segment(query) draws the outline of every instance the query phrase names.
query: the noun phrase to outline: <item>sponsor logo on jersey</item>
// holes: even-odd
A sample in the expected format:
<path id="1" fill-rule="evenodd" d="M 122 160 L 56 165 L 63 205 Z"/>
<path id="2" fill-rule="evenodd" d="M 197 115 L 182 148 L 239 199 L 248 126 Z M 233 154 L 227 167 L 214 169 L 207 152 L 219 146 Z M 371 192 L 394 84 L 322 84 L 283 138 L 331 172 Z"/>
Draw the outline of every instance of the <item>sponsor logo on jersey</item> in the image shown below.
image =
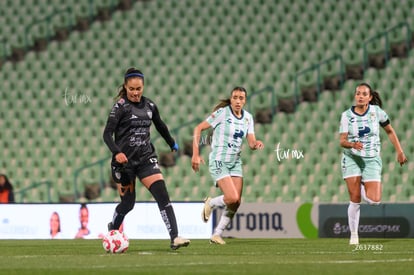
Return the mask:
<path id="1" fill-rule="evenodd" d="M 237 140 L 238 138 L 242 138 L 244 136 L 244 132 L 245 131 L 241 130 L 236 129 L 235 134 L 234 132 L 233 138 Z"/>
<path id="2" fill-rule="evenodd" d="M 363 127 L 359 127 L 358 129 L 358 133 L 359 137 L 362 137 L 369 133 L 372 130 L 369 127 L 365 126 Z"/>

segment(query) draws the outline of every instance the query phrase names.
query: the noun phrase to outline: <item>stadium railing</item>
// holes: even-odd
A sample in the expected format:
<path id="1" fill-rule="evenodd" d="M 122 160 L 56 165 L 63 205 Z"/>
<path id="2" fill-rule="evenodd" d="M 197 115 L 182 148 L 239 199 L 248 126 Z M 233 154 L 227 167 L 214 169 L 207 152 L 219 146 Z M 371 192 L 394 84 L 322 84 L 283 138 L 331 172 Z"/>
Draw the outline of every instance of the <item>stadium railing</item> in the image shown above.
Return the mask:
<path id="1" fill-rule="evenodd" d="M 296 73 L 295 78 L 295 93 L 296 103 L 299 104 L 300 90 L 301 88 L 299 82 L 299 78 L 308 75 L 308 73 L 313 74 L 316 72 L 316 79 L 311 80 L 311 84 L 316 83 L 316 97 L 318 98 L 320 93 L 323 88 L 323 80 L 321 70 L 322 66 L 329 66 L 333 63 L 336 62 L 339 64 L 337 70 L 333 72 L 333 76 L 334 75 L 338 76 L 340 80 L 338 89 L 341 89 L 345 80 L 345 64 L 343 59 L 341 55 L 336 54 L 326 59 L 303 70 Z"/>
<path id="2" fill-rule="evenodd" d="M 51 181 L 47 180 L 43 181 L 41 181 L 32 183 L 31 185 L 21 189 L 15 191 L 15 201 L 19 203 L 21 203 L 25 202 L 25 199 L 28 198 L 30 202 L 35 202 L 30 197 L 29 192 L 33 191 L 32 190 L 46 187 L 44 191 L 46 194 L 46 198 L 43 198 L 42 202 L 51 203 L 53 202 L 51 193 L 52 187 L 53 185 Z"/>
<path id="3" fill-rule="evenodd" d="M 394 41 L 390 41 L 390 35 L 394 32 L 400 29 L 405 29 L 406 33 L 405 37 L 403 41 L 405 43 L 406 51 L 407 52 L 411 49 L 410 44 L 412 35 L 411 34 L 411 30 L 409 24 L 406 22 L 402 22 L 392 27 L 382 32 L 381 32 L 366 40 L 363 45 L 363 66 L 364 72 L 369 66 L 369 55 L 370 53 L 367 47 L 371 44 L 379 45 L 382 43 L 378 43 L 378 40 L 385 39 L 384 48 L 379 50 L 384 53 L 385 60 L 385 67 L 387 64 L 391 56 L 391 45 Z"/>
<path id="4" fill-rule="evenodd" d="M 56 30 L 52 29 L 55 27 L 52 23 L 52 19 L 53 19 L 58 16 L 63 15 L 67 16 L 67 21 L 70 21 L 66 24 L 69 29 L 74 24 L 73 17 L 73 12 L 72 8 L 69 6 L 63 9 L 59 10 L 58 10 L 51 14 L 50 14 L 43 18 L 39 20 L 33 22 L 29 25 L 26 26 L 25 31 L 25 47 L 28 51 L 31 47 L 30 39 L 33 35 L 32 28 L 44 26 L 46 30 L 46 34 L 43 38 L 47 40 L 48 43 L 54 34 L 55 34 Z"/>

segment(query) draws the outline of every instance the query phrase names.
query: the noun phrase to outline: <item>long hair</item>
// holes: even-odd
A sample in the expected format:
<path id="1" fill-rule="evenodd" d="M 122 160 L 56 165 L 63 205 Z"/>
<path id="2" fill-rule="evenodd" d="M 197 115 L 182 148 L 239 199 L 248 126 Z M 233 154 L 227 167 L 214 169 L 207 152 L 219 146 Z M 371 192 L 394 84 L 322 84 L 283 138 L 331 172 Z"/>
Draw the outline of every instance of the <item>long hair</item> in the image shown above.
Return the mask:
<path id="1" fill-rule="evenodd" d="M 5 183 L 3 187 L 0 187 L 0 191 L 1 189 L 6 190 L 11 190 L 12 192 L 13 188 L 13 187 L 8 178 L 5 174 L 0 174 L 0 177 L 3 177 L 5 181 Z"/>
<path id="2" fill-rule="evenodd" d="M 119 86 L 118 88 L 118 92 L 117 96 L 114 97 L 115 100 L 118 100 L 123 97 L 127 94 L 127 92 L 124 85 L 127 83 L 128 79 L 133 78 L 141 78 L 144 84 L 144 74 L 139 70 L 133 67 L 127 70 L 124 76 L 124 83 Z"/>
<path id="3" fill-rule="evenodd" d="M 231 103 L 231 97 L 233 93 L 233 92 L 238 91 L 244 92 L 247 99 L 247 92 L 245 88 L 240 86 L 236 86 L 238 87 L 233 88 L 230 94 L 230 97 L 225 99 L 221 99 L 219 103 L 213 108 L 213 112 L 219 109 L 230 105 Z"/>
<path id="4" fill-rule="evenodd" d="M 368 88 L 371 96 L 372 96 L 372 98 L 370 102 L 368 102 L 372 105 L 376 105 L 382 108 L 382 101 L 380 96 L 378 92 L 372 89 L 370 85 L 367 83 L 361 83 L 356 87 L 364 86 Z"/>

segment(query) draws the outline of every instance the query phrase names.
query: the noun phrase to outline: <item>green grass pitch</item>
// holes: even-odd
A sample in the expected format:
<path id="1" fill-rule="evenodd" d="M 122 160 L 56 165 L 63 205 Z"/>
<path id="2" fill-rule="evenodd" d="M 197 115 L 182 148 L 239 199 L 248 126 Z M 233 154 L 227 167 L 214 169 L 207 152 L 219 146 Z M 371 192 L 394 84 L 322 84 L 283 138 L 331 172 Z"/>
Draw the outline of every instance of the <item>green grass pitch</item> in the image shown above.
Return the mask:
<path id="1" fill-rule="evenodd" d="M 130 240 L 130 246 L 127 252 L 123 254 L 109 254 L 104 251 L 100 240 L 0 240 L 0 274 L 157 274 L 300 274 L 304 275 L 317 274 L 410 274 L 414 271 L 414 239 L 362 239 L 359 246 L 349 245 L 347 239 L 227 239 L 227 244 L 222 246 L 209 244 L 207 240 L 193 240 L 189 247 L 174 251 L 170 250 L 168 240 Z"/>

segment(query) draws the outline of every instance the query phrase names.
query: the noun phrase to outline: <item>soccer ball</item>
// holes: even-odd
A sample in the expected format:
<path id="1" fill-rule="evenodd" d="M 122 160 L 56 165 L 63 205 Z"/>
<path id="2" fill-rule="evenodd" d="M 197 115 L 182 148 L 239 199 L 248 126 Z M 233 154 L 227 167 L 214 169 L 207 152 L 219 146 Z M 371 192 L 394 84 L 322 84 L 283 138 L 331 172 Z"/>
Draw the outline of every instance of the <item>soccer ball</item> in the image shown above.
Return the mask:
<path id="1" fill-rule="evenodd" d="M 118 230 L 110 230 L 104 237 L 102 243 L 103 247 L 107 253 L 123 253 L 128 249 L 129 245 L 129 241 L 126 235 Z"/>

